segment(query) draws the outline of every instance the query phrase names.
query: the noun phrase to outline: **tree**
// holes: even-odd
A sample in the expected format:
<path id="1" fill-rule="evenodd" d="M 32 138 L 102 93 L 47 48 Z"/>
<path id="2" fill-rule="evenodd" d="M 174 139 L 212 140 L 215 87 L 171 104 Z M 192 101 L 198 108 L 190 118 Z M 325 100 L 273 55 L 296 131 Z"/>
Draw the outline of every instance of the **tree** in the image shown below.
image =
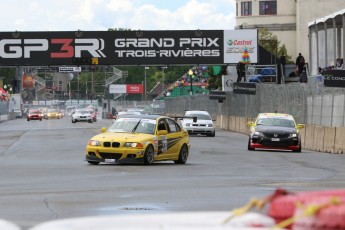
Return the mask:
<path id="1" fill-rule="evenodd" d="M 272 54 L 278 58 L 280 55 L 284 53 L 286 58 L 286 62 L 289 63 L 293 63 L 292 59 L 290 55 L 288 55 L 287 50 L 285 44 L 281 44 L 276 35 L 275 35 L 266 28 L 260 28 L 258 32 L 258 41 L 259 45 L 260 45 Z"/>

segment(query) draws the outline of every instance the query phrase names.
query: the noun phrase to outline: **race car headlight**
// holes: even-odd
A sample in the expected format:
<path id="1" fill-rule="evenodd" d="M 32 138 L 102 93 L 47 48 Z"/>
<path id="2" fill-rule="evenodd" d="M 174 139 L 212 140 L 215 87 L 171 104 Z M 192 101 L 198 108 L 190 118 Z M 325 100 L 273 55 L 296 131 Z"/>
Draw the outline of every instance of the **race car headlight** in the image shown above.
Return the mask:
<path id="1" fill-rule="evenodd" d="M 290 138 L 298 137 L 298 134 L 297 133 L 293 133 L 289 135 L 289 139 Z"/>
<path id="2" fill-rule="evenodd" d="M 143 148 L 143 145 L 141 143 L 133 142 L 126 142 L 124 145 L 124 147 L 133 148 Z"/>
<path id="3" fill-rule="evenodd" d="M 263 134 L 261 132 L 256 131 L 255 130 L 254 135 L 258 136 L 261 136 Z"/>
<path id="4" fill-rule="evenodd" d="M 88 145 L 93 146 L 101 146 L 101 145 L 100 141 L 94 140 L 90 140 L 88 143 Z"/>

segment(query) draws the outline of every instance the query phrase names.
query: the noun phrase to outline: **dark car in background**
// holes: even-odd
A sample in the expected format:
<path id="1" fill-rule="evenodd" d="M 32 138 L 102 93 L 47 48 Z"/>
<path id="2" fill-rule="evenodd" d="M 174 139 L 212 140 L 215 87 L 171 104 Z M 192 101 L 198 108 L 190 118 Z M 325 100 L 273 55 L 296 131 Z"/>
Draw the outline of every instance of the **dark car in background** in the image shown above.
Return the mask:
<path id="1" fill-rule="evenodd" d="M 296 123 L 292 115 L 288 114 L 278 113 L 260 113 L 257 117 L 255 121 L 247 122 L 250 129 L 248 144 L 248 150 L 263 149 L 287 150 L 291 150 L 294 152 L 301 152 L 302 147 L 301 142 L 300 129 L 304 128 L 304 124 L 296 124 Z"/>

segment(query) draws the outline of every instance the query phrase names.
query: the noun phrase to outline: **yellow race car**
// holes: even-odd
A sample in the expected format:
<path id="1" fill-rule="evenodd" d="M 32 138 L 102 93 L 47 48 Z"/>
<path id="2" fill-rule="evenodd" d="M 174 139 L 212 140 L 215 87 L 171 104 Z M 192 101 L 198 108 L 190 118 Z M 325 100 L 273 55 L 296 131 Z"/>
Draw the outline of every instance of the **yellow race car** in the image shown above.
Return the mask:
<path id="1" fill-rule="evenodd" d="M 109 163 L 141 162 L 145 164 L 151 164 L 155 161 L 173 161 L 177 164 L 185 164 L 189 155 L 190 147 L 188 132 L 181 127 L 175 120 L 169 117 L 157 115 L 146 115 L 141 114 L 137 115 L 129 115 L 118 118 L 114 122 L 109 128 L 101 128 L 102 133 L 95 136 L 90 139 L 86 147 L 86 161 L 90 164 L 96 165 L 102 162 Z"/>

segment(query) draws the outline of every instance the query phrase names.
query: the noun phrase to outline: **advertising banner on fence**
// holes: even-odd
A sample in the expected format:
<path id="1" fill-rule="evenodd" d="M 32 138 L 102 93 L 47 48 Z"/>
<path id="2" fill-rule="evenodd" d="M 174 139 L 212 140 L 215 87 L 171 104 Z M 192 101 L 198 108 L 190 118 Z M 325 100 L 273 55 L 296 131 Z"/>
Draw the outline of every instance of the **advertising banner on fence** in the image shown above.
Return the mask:
<path id="1" fill-rule="evenodd" d="M 323 73 L 324 81 L 324 85 L 327 87 L 345 87 L 345 71 L 343 70 L 327 70 Z"/>
<path id="2" fill-rule="evenodd" d="M 76 66 L 87 65 L 178 65 L 207 64 L 216 64 L 237 63 L 247 49 L 246 57 L 251 59 L 251 63 L 257 63 L 257 30 L 168 30 L 164 31 L 87 31 L 21 32 L 0 32 L 0 66 L 45 66 L 72 65 Z"/>
<path id="3" fill-rule="evenodd" d="M 256 93 L 256 84 L 254 83 L 245 83 L 235 82 L 237 83 L 232 83 L 233 88 L 233 92 L 237 94 L 250 94 L 255 95 Z"/>
<path id="4" fill-rule="evenodd" d="M 143 85 L 141 84 L 112 84 L 110 85 L 109 86 L 109 93 L 124 94 L 143 94 L 144 90 L 143 89 Z"/>

